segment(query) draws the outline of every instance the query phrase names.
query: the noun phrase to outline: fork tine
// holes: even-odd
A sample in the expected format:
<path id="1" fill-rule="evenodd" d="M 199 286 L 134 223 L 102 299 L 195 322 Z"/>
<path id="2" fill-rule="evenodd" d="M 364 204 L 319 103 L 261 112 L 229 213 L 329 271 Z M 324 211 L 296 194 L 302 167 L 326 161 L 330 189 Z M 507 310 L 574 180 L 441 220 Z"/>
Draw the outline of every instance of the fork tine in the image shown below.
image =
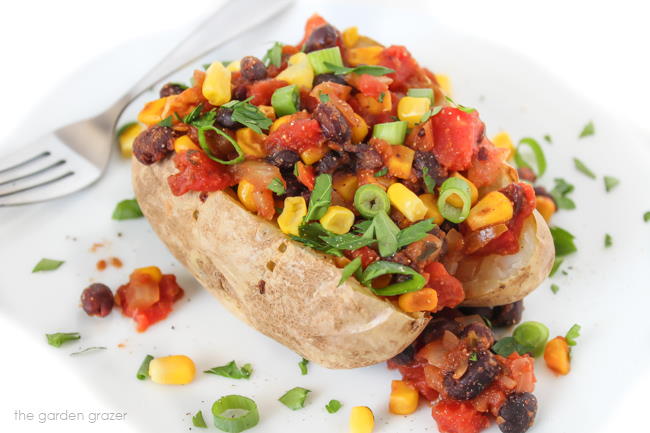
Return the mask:
<path id="1" fill-rule="evenodd" d="M 50 152 L 46 151 L 41 152 L 35 155 L 36 156 L 29 157 L 21 162 L 13 163 L 13 165 L 6 165 L 5 163 L 5 168 L 0 169 L 0 174 L 19 168 L 33 162 L 50 155 Z M 11 164 L 13 162 L 8 162 Z"/>
<path id="2" fill-rule="evenodd" d="M 46 172 L 52 169 L 62 165 L 66 163 L 65 159 L 57 161 L 57 162 L 50 164 L 45 167 L 38 169 L 29 173 L 20 175 L 11 179 L 3 181 L 0 180 L 0 186 L 26 179 Z"/>
<path id="3" fill-rule="evenodd" d="M 27 191 L 44 186 L 49 185 L 73 175 L 74 175 L 74 171 L 68 171 L 63 174 L 58 176 L 39 183 L 35 184 L 15 190 L 10 191 L 6 193 L 1 193 L 0 198 L 8 197 L 9 196 Z M 2 203 L 0 203 L 0 206 L 2 206 Z"/>

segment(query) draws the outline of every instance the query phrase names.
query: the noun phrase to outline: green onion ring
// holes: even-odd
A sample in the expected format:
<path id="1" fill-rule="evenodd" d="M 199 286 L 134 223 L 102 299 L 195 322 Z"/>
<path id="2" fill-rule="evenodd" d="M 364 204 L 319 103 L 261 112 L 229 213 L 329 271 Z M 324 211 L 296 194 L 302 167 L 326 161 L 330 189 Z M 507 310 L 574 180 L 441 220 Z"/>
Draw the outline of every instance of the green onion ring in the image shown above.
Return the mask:
<path id="1" fill-rule="evenodd" d="M 387 274 L 394 274 L 409 275 L 413 277 L 409 280 L 391 285 L 381 289 L 371 289 L 376 295 L 383 296 L 393 296 L 415 291 L 422 289 L 426 283 L 426 279 L 420 274 L 413 269 L 407 266 L 392 262 L 382 261 L 378 261 L 369 265 L 362 274 L 362 284 L 369 285 L 374 278 Z"/>
<path id="2" fill-rule="evenodd" d="M 471 190 L 469 185 L 465 180 L 455 177 L 451 177 L 444 181 L 440 188 L 438 202 L 438 207 L 441 214 L 445 219 L 455 223 L 460 223 L 464 221 L 469 214 L 471 205 Z M 463 207 L 460 209 L 446 202 L 451 195 L 457 195 L 463 202 Z"/>
<path id="3" fill-rule="evenodd" d="M 241 148 L 236 141 L 231 138 L 228 134 L 213 126 L 205 126 L 197 128 L 198 134 L 199 144 L 209 158 L 224 165 L 233 165 L 244 161 L 245 157 L 244 153 Z M 235 159 L 227 161 L 215 157 L 211 152 L 205 138 L 205 130 L 212 130 L 216 132 L 220 135 L 227 139 L 232 145 L 236 151 L 237 151 L 238 155 Z"/>
<path id="4" fill-rule="evenodd" d="M 214 423 L 217 428 L 225 432 L 232 433 L 238 433 L 251 428 L 257 425 L 259 421 L 259 413 L 256 403 L 252 400 L 246 397 L 238 395 L 227 395 L 215 401 L 212 407 L 212 411 L 214 418 Z M 235 417 L 224 416 L 223 414 L 231 410 L 246 411 L 243 415 Z"/>
<path id="5" fill-rule="evenodd" d="M 529 163 L 521 156 L 520 149 L 524 146 L 528 146 L 532 150 L 537 168 L 536 176 L 541 177 L 545 173 L 547 165 L 546 159 L 543 151 L 539 143 L 531 137 L 521 138 L 515 153 L 515 161 L 518 167 L 526 167 L 532 170 L 533 169 Z"/>

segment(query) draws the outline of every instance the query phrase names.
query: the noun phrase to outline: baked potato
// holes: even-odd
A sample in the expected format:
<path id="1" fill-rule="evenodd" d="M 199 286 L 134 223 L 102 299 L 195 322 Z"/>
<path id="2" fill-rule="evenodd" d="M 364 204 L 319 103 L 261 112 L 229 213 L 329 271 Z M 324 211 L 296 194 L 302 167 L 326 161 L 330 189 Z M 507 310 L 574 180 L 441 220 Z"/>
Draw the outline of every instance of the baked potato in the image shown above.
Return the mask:
<path id="1" fill-rule="evenodd" d="M 445 95 L 432 73 L 418 65 L 403 46 L 384 47 L 370 39 L 341 33 L 319 17 L 312 17 L 300 46 L 283 48 L 274 66 L 250 56 L 226 66 L 216 61 L 205 71 L 195 71 L 193 85 L 185 89 L 171 83 L 161 89 L 161 98 L 146 105 L 138 119 L 148 126 L 133 142 L 132 180 L 138 203 L 157 234 L 198 281 L 244 322 L 314 362 L 329 368 L 354 368 L 382 362 L 402 352 L 425 329 L 431 313 L 455 306 L 496 306 L 521 300 L 548 275 L 555 255 L 549 229 L 535 209 L 535 193 L 530 185 L 518 182 L 517 172 L 504 161 L 506 155 L 486 138 L 477 111 L 457 104 Z M 355 73 L 350 66 L 362 65 L 369 73 Z"/>

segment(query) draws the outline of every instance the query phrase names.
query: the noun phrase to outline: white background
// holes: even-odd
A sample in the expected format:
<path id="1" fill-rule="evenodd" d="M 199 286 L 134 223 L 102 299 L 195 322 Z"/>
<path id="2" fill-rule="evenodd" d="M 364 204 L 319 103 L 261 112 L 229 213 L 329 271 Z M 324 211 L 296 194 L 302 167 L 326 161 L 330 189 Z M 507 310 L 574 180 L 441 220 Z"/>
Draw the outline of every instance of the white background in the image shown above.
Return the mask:
<path id="1" fill-rule="evenodd" d="M 400 7 L 424 8 L 450 25 L 511 48 L 534 59 L 595 104 L 649 131 L 650 69 L 648 14 L 641 2 L 550 1 L 540 2 L 508 1 L 434 1 L 420 2 L 400 0 Z M 151 52 L 162 54 L 220 1 L 116 0 L 109 2 L 63 0 L 55 1 L 24 1 L 4 2 L 0 20 L 0 37 L 2 52 L 0 120 L 0 152 L 9 145 L 7 138 L 22 133 L 13 127 L 23 122 L 44 96 L 58 88 L 75 70 L 117 47 L 128 50 L 130 41 L 137 39 L 151 40 Z M 0 372 L 2 379 L 0 398 L 0 430 L 13 416 L 12 409 L 21 408 L 35 410 L 55 407 L 83 410 L 110 410 L 89 391 L 61 357 L 54 357 L 43 342 L 32 340 L 14 324 L 0 317 L 2 344 L 0 351 Z M 636 393 L 627 394 L 624 408 L 609 420 L 618 431 L 640 431 L 641 402 L 647 400 L 646 386 L 640 383 Z M 148 68 L 147 61 L 137 65 L 123 65 L 115 70 L 115 79 L 126 87 Z M 103 90 L 102 81 L 89 78 L 78 85 L 86 87 L 89 99 L 110 101 L 112 96 Z M 80 424 L 65 424 L 66 432 L 107 432 L 116 429 L 112 424 Z M 84 100 L 62 100 L 56 111 L 66 110 L 84 115 Z M 49 124 L 50 118 L 32 118 L 32 124 Z M 0 290 L 21 290 L 16 287 L 1 287 Z M 630 355 L 628 350 L 612 348 L 612 353 L 621 350 Z M 119 431 L 129 432 L 120 422 Z"/>

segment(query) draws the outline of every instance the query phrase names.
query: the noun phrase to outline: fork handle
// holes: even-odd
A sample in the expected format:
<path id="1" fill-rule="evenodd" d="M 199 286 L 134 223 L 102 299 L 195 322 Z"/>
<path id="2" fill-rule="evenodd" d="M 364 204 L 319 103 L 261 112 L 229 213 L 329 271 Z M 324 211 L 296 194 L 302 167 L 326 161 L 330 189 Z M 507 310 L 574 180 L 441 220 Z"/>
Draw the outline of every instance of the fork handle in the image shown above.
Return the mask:
<path id="1" fill-rule="evenodd" d="M 153 86 L 178 69 L 188 66 L 199 58 L 208 54 L 218 46 L 225 43 L 246 31 L 260 24 L 281 11 L 295 0 L 233 0 L 228 2 L 212 14 L 184 40 L 179 44 L 159 63 L 143 77 L 105 113 L 107 122 L 113 125 L 126 104 Z"/>

